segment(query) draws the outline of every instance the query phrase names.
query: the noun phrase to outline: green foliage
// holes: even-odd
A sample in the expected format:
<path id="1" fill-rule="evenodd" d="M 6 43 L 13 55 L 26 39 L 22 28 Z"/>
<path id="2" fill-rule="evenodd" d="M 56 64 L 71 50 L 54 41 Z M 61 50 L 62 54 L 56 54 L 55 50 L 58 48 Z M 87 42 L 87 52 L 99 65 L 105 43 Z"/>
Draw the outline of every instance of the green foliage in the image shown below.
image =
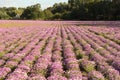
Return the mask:
<path id="1" fill-rule="evenodd" d="M 41 10 L 41 8 L 40 4 L 36 4 L 31 6 L 29 6 L 26 8 L 18 8 L 18 9 L 14 7 L 5 8 L 7 7 L 0 8 L 0 19 L 25 19 L 42 20 L 40 19 L 45 20 L 120 20 L 120 0 L 112 0 L 114 1 L 108 0 L 68 0 L 68 3 L 56 3 L 51 7 L 48 8 L 44 10 Z"/>
<path id="2" fill-rule="evenodd" d="M 62 14 L 61 18 L 64 20 L 70 20 L 71 19 L 70 12 L 71 11 L 66 11 L 63 13 Z"/>
<path id="3" fill-rule="evenodd" d="M 51 10 L 53 14 L 60 13 L 62 13 L 66 11 L 67 9 L 68 11 L 68 4 L 66 3 L 55 3 L 52 8 L 52 10 Z"/>
<path id="4" fill-rule="evenodd" d="M 4 77 L 0 77 L 0 80 L 4 80 Z"/>
<path id="5" fill-rule="evenodd" d="M 44 18 L 45 20 L 49 20 L 52 19 L 53 15 L 53 14 L 49 9 L 45 9 L 47 10 L 44 10 Z"/>
<path id="6" fill-rule="evenodd" d="M 53 12 L 53 18 L 52 19 L 58 20 L 62 20 L 62 19 L 66 20 L 70 19 L 70 15 L 69 6 L 67 3 L 56 3 L 56 5 L 55 3 L 51 9 L 52 14 Z"/>
<path id="7" fill-rule="evenodd" d="M 10 16 L 4 11 L 0 11 L 0 19 L 10 19 Z"/>
<path id="8" fill-rule="evenodd" d="M 33 19 L 34 20 L 39 19 L 43 19 L 43 12 L 41 10 L 40 4 L 35 4 L 37 5 L 33 5 L 26 8 L 23 12 L 21 16 L 21 19 Z"/>
<path id="9" fill-rule="evenodd" d="M 81 60 L 81 66 L 86 72 L 90 72 L 94 70 L 95 68 L 95 63 L 92 61 L 85 60 Z"/>
<path id="10" fill-rule="evenodd" d="M 112 3 L 111 0 L 68 0 L 68 4 L 71 12 L 70 14 L 72 18 L 70 19 L 77 20 L 118 20 L 120 19 L 119 14 L 120 16 L 120 10 L 119 6 L 116 6 L 120 3 L 117 4 L 113 1 Z"/>
<path id="11" fill-rule="evenodd" d="M 4 57 L 5 52 L 0 52 L 0 59 L 3 55 Z"/>
<path id="12" fill-rule="evenodd" d="M 10 7 L 6 9 L 6 13 L 11 17 L 15 17 L 17 15 L 16 10 L 18 10 L 14 7 Z"/>
<path id="13" fill-rule="evenodd" d="M 56 20 L 61 20 L 61 16 L 63 16 L 59 13 L 55 13 L 57 14 L 54 14 L 53 19 Z"/>
<path id="14" fill-rule="evenodd" d="M 84 57 L 85 55 L 85 53 L 78 49 L 75 50 L 75 52 L 78 60 L 79 59 L 80 59 Z"/>

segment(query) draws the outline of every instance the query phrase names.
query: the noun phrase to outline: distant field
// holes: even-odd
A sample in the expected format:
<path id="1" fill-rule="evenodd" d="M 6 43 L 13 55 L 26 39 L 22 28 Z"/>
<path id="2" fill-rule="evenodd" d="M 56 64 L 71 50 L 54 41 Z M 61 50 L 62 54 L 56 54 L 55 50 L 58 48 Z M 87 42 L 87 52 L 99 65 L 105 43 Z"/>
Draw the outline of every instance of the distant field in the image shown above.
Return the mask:
<path id="1" fill-rule="evenodd" d="M 38 22 L 34 21 L 28 21 L 20 20 L 21 21 L 12 20 L 14 21 L 8 20 L 3 21 L 5 20 L 1 21 L 0 22 L 0 27 L 22 27 L 29 26 L 27 27 L 32 26 L 34 26 L 47 25 L 47 24 L 48 23 L 44 24 L 44 21 L 36 21 Z"/>
<path id="2" fill-rule="evenodd" d="M 111 21 L 113 22 L 107 21 L 108 22 L 100 21 L 101 22 L 95 21 L 42 21 L 20 21 L 14 20 L 16 21 L 5 20 L 7 21 L 0 21 L 0 80 L 120 80 L 120 28 L 119 26 L 120 22 L 118 21 Z"/>
<path id="3" fill-rule="evenodd" d="M 46 26 L 51 24 L 55 24 L 57 23 L 55 22 L 64 24 L 69 25 L 74 25 L 81 26 L 81 25 L 85 26 L 89 25 L 87 26 L 96 26 L 94 25 L 99 26 L 116 26 L 116 27 L 120 26 L 120 21 L 39 21 L 35 20 L 37 21 L 31 20 L 0 20 L 0 27 L 16 27 L 31 26 L 43 26 L 41 25 Z"/>

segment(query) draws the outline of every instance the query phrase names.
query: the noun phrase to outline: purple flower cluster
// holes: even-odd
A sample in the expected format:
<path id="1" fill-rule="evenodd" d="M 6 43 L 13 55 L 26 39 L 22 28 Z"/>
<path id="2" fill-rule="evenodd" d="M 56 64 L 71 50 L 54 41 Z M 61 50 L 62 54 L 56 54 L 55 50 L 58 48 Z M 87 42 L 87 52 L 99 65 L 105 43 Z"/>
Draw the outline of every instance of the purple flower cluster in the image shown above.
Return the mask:
<path id="1" fill-rule="evenodd" d="M 27 73 L 24 72 L 20 69 L 16 69 L 13 73 L 9 74 L 6 80 L 18 80 L 23 79 L 21 80 L 26 80 L 28 76 Z"/>
<path id="2" fill-rule="evenodd" d="M 4 79 L 7 74 L 8 73 L 12 70 L 11 69 L 7 67 L 2 67 L 4 68 L 0 68 L 0 79 Z"/>
<path id="3" fill-rule="evenodd" d="M 96 71 L 93 71 L 88 74 L 88 79 L 91 80 L 105 80 L 104 77 L 100 72 Z"/>
<path id="4" fill-rule="evenodd" d="M 106 26 L 101 27 L 91 26 L 77 26 L 74 24 L 86 24 L 84 23 L 93 24 L 97 24 L 102 23 L 104 22 L 96 22 L 90 21 L 90 22 L 68 21 L 35 21 L 37 22 L 29 21 L 25 21 L 27 22 L 21 21 L 14 21 L 20 23 L 24 23 L 28 22 L 33 24 L 36 26 L 22 27 L 14 27 L 2 28 L 0 27 L 0 61 L 0 80 L 120 80 L 120 28 L 118 27 L 104 27 Z M 13 21 L 9 21 L 7 22 L 11 22 Z"/>
<path id="5" fill-rule="evenodd" d="M 51 80 L 67 80 L 67 78 L 63 76 L 63 75 L 65 71 L 63 69 L 62 56 L 62 52 L 61 54 L 62 49 L 61 44 L 62 40 L 60 36 L 58 35 L 56 38 L 56 40 L 53 47 L 52 61 L 52 62 L 48 70 L 49 70 L 49 74 L 50 76 L 46 79 Z"/>
<path id="6" fill-rule="evenodd" d="M 89 56 L 90 59 L 96 62 L 97 66 L 100 68 L 97 68 L 97 70 L 101 71 L 101 72 L 103 75 L 107 75 L 105 76 L 107 79 L 109 79 L 109 80 L 119 80 L 120 75 L 118 71 L 119 71 L 119 57 L 117 55 L 119 55 L 119 54 L 117 54 L 115 52 L 117 52 L 117 50 L 120 50 L 118 49 L 119 46 L 116 44 L 115 43 L 113 44 L 113 42 L 108 40 L 107 41 L 103 41 L 106 40 L 106 39 L 103 38 L 103 37 L 98 37 L 98 36 L 96 36 L 95 34 L 92 33 L 87 31 L 87 30 L 81 29 L 81 28 L 79 29 L 80 32 L 78 32 L 78 30 L 76 30 L 76 28 L 74 27 L 77 33 L 78 33 L 78 35 L 74 32 L 74 30 L 72 30 L 73 31 L 73 35 L 75 35 L 75 38 L 78 39 L 80 44 L 82 44 L 82 45 L 84 48 L 83 49 L 84 49 L 87 56 Z M 114 76 L 115 74 L 111 74 L 111 76 L 110 76 L 110 74 L 109 74 L 110 72 L 109 72 L 109 69 L 111 69 L 114 71 L 113 73 L 116 72 L 116 76 Z M 108 43 L 108 47 L 104 47 L 104 44 Z M 109 66 L 108 63 L 113 65 L 112 66 Z M 103 42 L 99 41 L 101 38 Z M 109 46 L 113 46 L 114 45 L 114 47 L 109 47 Z M 82 37 L 78 37 L 78 35 Z M 111 77 L 111 76 L 114 76 L 114 77 Z M 113 66 L 114 68 L 111 67 Z M 111 51 L 110 49 L 112 49 Z M 83 68 L 85 68 L 85 66 Z M 115 69 L 117 69 L 116 71 Z M 88 35 L 91 34 L 91 35 Z M 103 43 L 106 42 L 106 43 Z M 89 44 L 91 44 L 89 45 Z M 90 45 L 92 45 L 90 46 Z M 115 58 L 117 58 L 115 59 Z M 116 59 L 118 59 L 116 60 Z M 114 69 L 114 68 L 116 68 Z M 98 38 L 98 39 L 97 39 Z M 107 41 L 108 41 L 108 42 Z M 118 70 L 118 71 L 117 70 Z"/>
<path id="7" fill-rule="evenodd" d="M 68 70 L 67 74 L 69 79 L 70 80 L 82 80 L 82 74 L 81 74 L 79 66 L 78 61 L 75 56 L 75 53 L 73 51 L 73 47 L 70 42 L 69 40 L 64 40 L 63 44 L 64 46 L 64 51 L 63 49 L 64 53 L 64 63 L 65 63 Z"/>

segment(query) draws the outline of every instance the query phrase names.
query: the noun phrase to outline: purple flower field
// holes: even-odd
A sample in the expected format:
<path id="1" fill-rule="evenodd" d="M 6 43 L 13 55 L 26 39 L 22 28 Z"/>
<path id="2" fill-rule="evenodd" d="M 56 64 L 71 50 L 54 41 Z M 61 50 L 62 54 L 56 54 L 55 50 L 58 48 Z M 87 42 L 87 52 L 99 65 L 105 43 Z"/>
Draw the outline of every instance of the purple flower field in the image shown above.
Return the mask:
<path id="1" fill-rule="evenodd" d="M 119 22 L 115 22 L 115 26 L 113 21 L 112 24 L 109 28 L 107 25 L 103 26 L 95 26 L 83 25 L 83 23 L 86 24 L 99 24 L 103 22 L 86 22 L 64 21 L 0 21 L 0 75 L 0 80 L 120 80 L 120 27 L 116 27 L 119 26 Z M 106 24 L 110 24 L 108 21 Z"/>

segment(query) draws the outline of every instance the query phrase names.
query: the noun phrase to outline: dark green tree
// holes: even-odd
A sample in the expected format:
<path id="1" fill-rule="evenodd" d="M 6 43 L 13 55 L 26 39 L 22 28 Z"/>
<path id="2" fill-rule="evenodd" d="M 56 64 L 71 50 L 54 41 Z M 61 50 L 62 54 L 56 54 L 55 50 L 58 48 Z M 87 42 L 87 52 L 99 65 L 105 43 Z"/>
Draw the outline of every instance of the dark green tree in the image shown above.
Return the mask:
<path id="1" fill-rule="evenodd" d="M 52 8 L 52 12 L 53 14 L 58 13 L 62 13 L 68 10 L 68 4 L 64 2 L 65 3 L 58 3 L 54 4 Z"/>
<path id="2" fill-rule="evenodd" d="M 43 19 L 43 12 L 42 12 L 40 4 L 35 4 L 37 5 L 33 5 L 26 8 L 23 12 L 21 16 L 21 19 L 33 19 L 34 20 L 39 19 Z"/>
<path id="3" fill-rule="evenodd" d="M 54 14 L 50 11 L 52 10 L 46 9 L 42 12 L 44 12 L 44 18 L 45 20 L 49 20 L 52 19 L 53 15 Z"/>
<path id="4" fill-rule="evenodd" d="M 2 8 L 0 8 L 0 19 L 11 19 L 11 18 L 6 12 L 6 8 L 4 7 Z"/>
<path id="5" fill-rule="evenodd" d="M 15 17 L 17 15 L 16 10 L 17 12 L 17 8 L 13 7 L 8 7 L 10 8 L 6 8 L 6 13 L 11 17 Z"/>

